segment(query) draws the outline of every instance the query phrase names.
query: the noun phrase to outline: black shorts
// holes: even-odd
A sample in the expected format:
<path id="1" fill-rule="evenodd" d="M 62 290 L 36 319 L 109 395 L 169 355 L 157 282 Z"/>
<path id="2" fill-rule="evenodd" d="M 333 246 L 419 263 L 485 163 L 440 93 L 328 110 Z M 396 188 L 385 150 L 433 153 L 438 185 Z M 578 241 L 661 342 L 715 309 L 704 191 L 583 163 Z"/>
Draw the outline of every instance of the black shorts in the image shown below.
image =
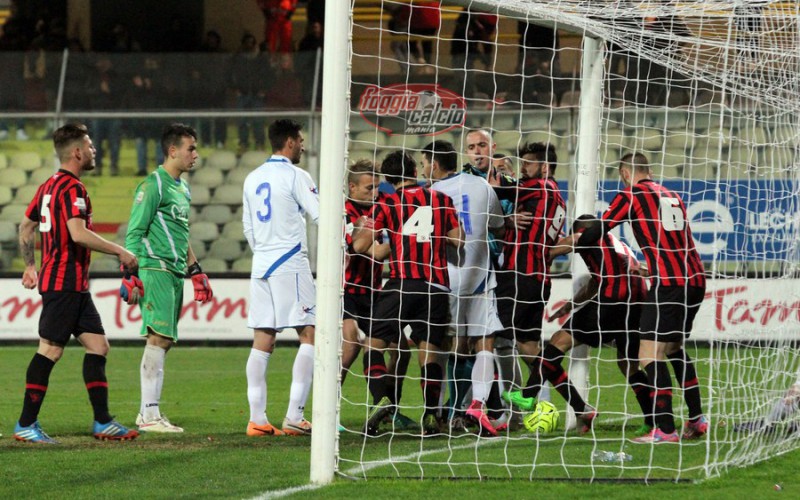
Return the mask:
<path id="1" fill-rule="evenodd" d="M 43 292 L 42 297 L 42 310 L 39 322 L 39 337 L 61 345 L 66 345 L 72 336 L 78 336 L 83 333 L 105 334 L 100 316 L 93 302 L 91 294 L 87 292 Z"/>
<path id="2" fill-rule="evenodd" d="M 649 290 L 642 312 L 640 323 L 641 339 L 662 342 L 681 342 L 688 338 L 692 329 L 694 320 L 705 296 L 705 289 L 700 287 L 687 287 L 679 286 L 669 287 L 657 285 Z"/>
<path id="3" fill-rule="evenodd" d="M 382 340 L 388 344 L 399 343 L 403 328 L 408 325 L 412 329 L 411 338 L 416 343 L 424 341 L 441 348 L 450 322 L 448 292 L 435 287 L 429 283 L 421 280 L 409 280 L 389 279 L 380 294 L 374 310 L 372 329 L 368 333 L 370 337 Z"/>
<path id="4" fill-rule="evenodd" d="M 520 342 L 539 341 L 541 337 L 541 330 L 545 306 L 549 299 L 551 286 L 532 277 L 513 272 L 497 272 L 497 286 L 496 291 L 498 314 L 505 329 L 495 335 L 500 337 Z"/>
<path id="5" fill-rule="evenodd" d="M 377 303 L 378 293 L 355 294 L 345 293 L 344 300 L 343 319 L 350 319 L 356 321 L 360 330 L 365 333 L 370 331 L 374 307 Z"/>
<path id="6" fill-rule="evenodd" d="M 595 348 L 600 347 L 601 344 L 614 344 L 617 348 L 618 359 L 638 360 L 639 342 L 639 334 L 638 330 L 641 310 L 641 304 L 613 303 L 590 301 L 572 315 L 563 328 L 569 332 L 576 343 L 585 344 Z"/>

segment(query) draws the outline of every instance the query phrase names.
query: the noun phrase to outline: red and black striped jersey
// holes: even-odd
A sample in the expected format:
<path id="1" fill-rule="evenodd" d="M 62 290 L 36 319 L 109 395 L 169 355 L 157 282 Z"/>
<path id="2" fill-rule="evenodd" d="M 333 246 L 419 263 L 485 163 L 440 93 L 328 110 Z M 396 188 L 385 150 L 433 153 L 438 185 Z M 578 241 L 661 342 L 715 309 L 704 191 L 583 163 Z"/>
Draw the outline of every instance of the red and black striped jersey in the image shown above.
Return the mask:
<path id="1" fill-rule="evenodd" d="M 90 262 L 90 250 L 73 242 L 66 221 L 76 217 L 84 219 L 88 229 L 92 229 L 92 209 L 87 190 L 78 177 L 62 168 L 39 187 L 25 214 L 28 219 L 39 223 L 42 244 L 41 248 L 42 258 L 38 284 L 39 292 L 54 292 L 71 291 L 84 292 L 88 290 L 88 273 Z"/>
<path id="2" fill-rule="evenodd" d="M 381 288 L 383 264 L 365 255 L 355 253 L 352 248 L 352 228 L 362 216 L 372 217 L 373 205 L 362 205 L 350 200 L 346 200 L 345 205 L 348 229 L 346 233 L 347 253 L 347 265 L 345 269 L 345 292 L 351 294 L 368 294 Z"/>
<path id="3" fill-rule="evenodd" d="M 607 299 L 614 302 L 640 301 L 645 298 L 647 290 L 645 279 L 639 275 L 640 264 L 631 249 L 612 234 L 608 233 L 601 238 L 599 246 L 587 247 L 576 249 L 586 264 L 593 278 L 599 284 L 598 295 L 601 299 Z"/>
<path id="4" fill-rule="evenodd" d="M 683 202 L 680 196 L 652 180 L 647 179 L 640 182 L 619 192 L 613 200 L 603 217 L 604 224 L 610 229 L 625 221 L 629 221 L 641 250 L 645 257 L 653 285 L 659 284 L 663 286 L 689 286 L 706 287 L 706 278 L 703 266 L 692 237 Z"/>
<path id="5" fill-rule="evenodd" d="M 556 182 L 551 179 L 525 179 L 520 182 L 515 202 L 515 212 L 527 211 L 534 215 L 530 226 L 521 230 L 510 230 L 505 233 L 503 252 L 503 270 L 512 270 L 532 277 L 538 281 L 549 283 L 549 251 L 561 234 L 566 214 L 566 206 Z"/>
<path id="6" fill-rule="evenodd" d="M 446 236 L 449 231 L 459 227 L 458 215 L 451 199 L 443 193 L 429 190 L 420 186 L 407 186 L 388 196 L 381 202 L 375 205 L 374 217 L 376 230 L 387 229 L 389 233 L 390 252 L 390 278 L 409 279 L 418 279 L 449 288 L 446 254 Z"/>

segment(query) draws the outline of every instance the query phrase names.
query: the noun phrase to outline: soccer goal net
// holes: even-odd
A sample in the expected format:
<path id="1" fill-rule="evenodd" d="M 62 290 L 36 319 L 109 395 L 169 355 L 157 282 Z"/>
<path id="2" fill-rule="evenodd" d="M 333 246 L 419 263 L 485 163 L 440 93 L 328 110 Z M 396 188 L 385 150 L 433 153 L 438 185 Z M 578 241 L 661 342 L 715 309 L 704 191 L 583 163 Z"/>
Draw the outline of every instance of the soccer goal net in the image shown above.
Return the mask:
<path id="1" fill-rule="evenodd" d="M 376 407 L 368 380 L 377 374 L 355 354 L 371 328 L 371 314 L 383 297 L 371 275 L 384 269 L 381 263 L 347 274 L 337 299 L 340 307 L 353 282 L 368 289 L 358 313 L 344 316 L 360 327 L 357 337 L 346 333 L 340 347 L 341 386 L 338 399 L 339 438 L 325 453 L 334 453 L 337 474 L 360 478 L 556 478 L 658 480 L 701 479 L 794 450 L 800 443 L 797 391 L 790 390 L 798 380 L 800 324 L 800 173 L 798 162 L 800 95 L 800 7 L 793 1 L 612 1 L 456 0 L 452 1 L 354 0 L 350 6 L 349 100 L 346 162 L 334 185 L 321 185 L 322 190 L 343 188 L 347 202 L 362 206 L 372 202 L 357 185 L 366 160 L 377 169 L 388 154 L 404 150 L 418 162 L 419 183 L 424 184 L 422 150 L 432 141 L 450 141 L 459 155 L 457 173 L 480 176 L 487 168 L 518 180 L 528 175 L 519 153 L 527 143 L 552 145 L 558 166 L 549 170 L 566 205 L 562 234 L 571 234 L 574 219 L 585 213 L 602 214 L 621 188 L 618 161 L 628 153 L 642 153 L 650 163 L 653 179 L 681 197 L 709 283 L 685 350 L 694 361 L 707 430 L 703 437 L 658 445 L 632 443 L 644 421 L 638 399 L 621 370 L 616 346 L 577 350 L 562 363 L 584 400 L 599 413 L 588 432 L 582 434 L 559 391 L 545 383 L 538 399 L 551 401 L 560 415 L 557 425 L 497 395 L 524 387 L 529 378 L 527 361 L 512 339 L 495 341 L 489 395 L 479 389 L 497 436 L 486 435 L 466 413 L 475 392 L 471 369 L 478 361 L 473 342 L 446 342 L 422 364 L 435 359 L 442 375 L 438 431 L 425 436 L 430 367 L 421 372 L 418 345 L 400 340 L 385 350 L 383 377 L 393 405 L 371 429 L 364 426 Z M 572 253 L 550 262 L 552 286 L 542 325 L 542 346 L 567 319 L 548 320 L 572 295 L 582 269 Z M 673 407 L 679 435 L 691 417 L 682 390 L 694 384 L 673 373 Z M 612 232 L 645 262 L 630 223 Z M 518 198 L 502 203 L 506 218 L 521 210 Z M 459 204 L 462 221 L 487 209 Z M 352 253 L 353 219 L 343 222 L 349 228 L 345 253 Z M 495 253 L 503 240 L 488 242 Z M 337 264 L 351 265 L 352 255 Z M 393 191 L 384 181 L 381 192 Z"/>

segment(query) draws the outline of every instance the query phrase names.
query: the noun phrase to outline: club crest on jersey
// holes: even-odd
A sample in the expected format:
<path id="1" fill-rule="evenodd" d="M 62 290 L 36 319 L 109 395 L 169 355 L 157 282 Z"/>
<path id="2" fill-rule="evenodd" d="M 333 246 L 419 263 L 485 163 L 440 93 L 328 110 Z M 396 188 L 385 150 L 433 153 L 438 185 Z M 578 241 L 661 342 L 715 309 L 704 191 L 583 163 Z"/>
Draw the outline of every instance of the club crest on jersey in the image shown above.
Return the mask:
<path id="1" fill-rule="evenodd" d="M 314 194 L 319 194 L 318 188 L 315 186 L 308 189 Z"/>
<path id="2" fill-rule="evenodd" d="M 464 125 L 466 115 L 466 105 L 463 97 L 445 88 L 435 84 L 395 84 L 384 87 L 373 85 L 367 86 L 362 93 L 359 102 L 359 110 L 363 119 L 376 128 L 389 134 L 420 135 L 436 135 Z"/>
<path id="3" fill-rule="evenodd" d="M 145 194 L 144 191 L 139 191 L 136 196 L 135 200 L 134 200 L 136 204 L 140 204 L 144 199 Z"/>
<path id="4" fill-rule="evenodd" d="M 82 212 L 85 212 L 87 208 L 85 199 L 83 198 L 76 198 L 73 204 L 76 207 Z"/>

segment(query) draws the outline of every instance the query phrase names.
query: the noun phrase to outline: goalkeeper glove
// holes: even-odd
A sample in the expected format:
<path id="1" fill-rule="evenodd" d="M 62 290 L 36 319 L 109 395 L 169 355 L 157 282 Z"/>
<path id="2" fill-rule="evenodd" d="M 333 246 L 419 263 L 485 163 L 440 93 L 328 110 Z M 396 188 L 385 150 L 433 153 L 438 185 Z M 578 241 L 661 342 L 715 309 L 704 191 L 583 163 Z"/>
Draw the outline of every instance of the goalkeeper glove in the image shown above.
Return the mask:
<path id="1" fill-rule="evenodd" d="M 137 274 L 129 272 L 123 268 L 124 274 L 120 288 L 120 296 L 127 304 L 137 304 L 142 297 L 144 297 L 144 286 Z"/>
<path id="2" fill-rule="evenodd" d="M 192 281 L 194 290 L 194 300 L 203 303 L 209 302 L 213 298 L 213 293 L 207 275 L 202 270 L 198 262 L 196 262 L 188 267 L 188 271 Z"/>

